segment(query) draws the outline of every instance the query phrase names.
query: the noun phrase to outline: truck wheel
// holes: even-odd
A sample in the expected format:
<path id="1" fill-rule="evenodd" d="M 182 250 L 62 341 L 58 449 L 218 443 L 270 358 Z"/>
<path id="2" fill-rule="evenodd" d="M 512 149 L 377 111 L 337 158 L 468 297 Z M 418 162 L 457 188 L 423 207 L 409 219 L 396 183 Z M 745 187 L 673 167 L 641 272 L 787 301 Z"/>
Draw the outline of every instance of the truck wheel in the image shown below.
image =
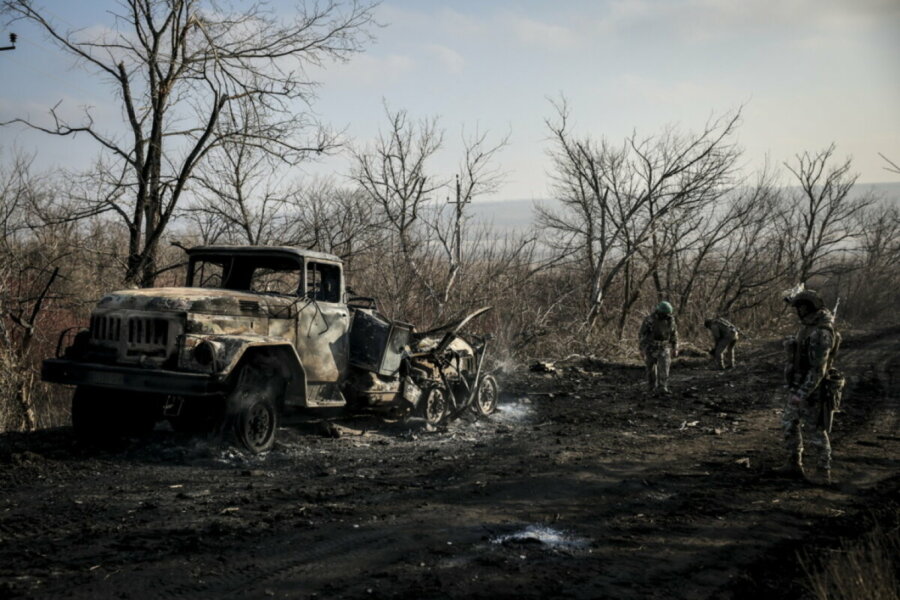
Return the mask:
<path id="1" fill-rule="evenodd" d="M 268 372 L 258 365 L 248 364 L 241 368 L 234 387 L 228 396 L 227 405 L 226 428 L 230 429 L 231 437 L 236 444 L 252 453 L 262 453 L 270 450 L 274 445 L 279 419 L 277 407 L 284 389 L 284 381 L 281 377 Z"/>
<path id="2" fill-rule="evenodd" d="M 427 393 L 424 404 L 424 416 L 427 423 L 431 425 L 437 425 L 445 418 L 448 409 L 447 400 L 443 390 L 438 387 L 433 387 Z"/>
<path id="3" fill-rule="evenodd" d="M 482 416 L 487 416 L 495 412 L 497 407 L 499 395 L 499 387 L 495 378 L 490 375 L 483 376 L 477 391 L 477 395 L 473 404 L 478 414 Z"/>

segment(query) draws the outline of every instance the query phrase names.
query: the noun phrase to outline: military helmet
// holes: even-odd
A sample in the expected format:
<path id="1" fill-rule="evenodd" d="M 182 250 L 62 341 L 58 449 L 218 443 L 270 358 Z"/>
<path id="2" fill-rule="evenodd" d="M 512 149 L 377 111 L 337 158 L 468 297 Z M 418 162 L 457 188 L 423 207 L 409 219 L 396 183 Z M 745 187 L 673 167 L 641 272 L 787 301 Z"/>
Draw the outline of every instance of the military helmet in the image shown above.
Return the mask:
<path id="1" fill-rule="evenodd" d="M 801 304 L 808 304 L 813 307 L 814 310 L 819 310 L 825 307 L 825 303 L 821 296 L 814 290 L 807 289 L 793 296 L 789 301 L 790 305 L 795 307 Z"/>
<path id="2" fill-rule="evenodd" d="M 674 311 L 673 306 L 667 301 L 661 301 L 656 307 L 655 312 L 659 314 L 671 315 Z"/>

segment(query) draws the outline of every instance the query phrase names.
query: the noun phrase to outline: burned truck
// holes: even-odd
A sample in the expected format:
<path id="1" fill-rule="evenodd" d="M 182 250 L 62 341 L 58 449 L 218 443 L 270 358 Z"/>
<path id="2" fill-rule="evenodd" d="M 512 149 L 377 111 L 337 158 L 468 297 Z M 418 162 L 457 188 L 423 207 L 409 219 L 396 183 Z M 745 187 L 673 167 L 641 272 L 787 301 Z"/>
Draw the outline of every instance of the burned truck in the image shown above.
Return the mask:
<path id="1" fill-rule="evenodd" d="M 55 357 L 43 362 L 42 379 L 75 386 L 72 401 L 72 423 L 78 436 L 91 442 L 148 432 L 161 420 L 168 420 L 176 431 L 218 431 L 234 443 L 257 454 L 273 447 L 281 415 L 287 406 L 312 407 L 342 403 L 354 410 L 370 410 L 402 419 L 416 414 L 434 426 L 468 411 L 487 416 L 496 410 L 499 390 L 496 379 L 484 369 L 488 338 L 461 333 L 462 328 L 487 307 L 455 322 L 420 333 L 410 324 L 386 318 L 371 298 L 346 298 L 342 261 L 334 255 L 286 247 L 204 246 L 188 250 L 187 286 L 116 291 L 103 297 L 92 311 L 89 328 L 62 332 Z"/>

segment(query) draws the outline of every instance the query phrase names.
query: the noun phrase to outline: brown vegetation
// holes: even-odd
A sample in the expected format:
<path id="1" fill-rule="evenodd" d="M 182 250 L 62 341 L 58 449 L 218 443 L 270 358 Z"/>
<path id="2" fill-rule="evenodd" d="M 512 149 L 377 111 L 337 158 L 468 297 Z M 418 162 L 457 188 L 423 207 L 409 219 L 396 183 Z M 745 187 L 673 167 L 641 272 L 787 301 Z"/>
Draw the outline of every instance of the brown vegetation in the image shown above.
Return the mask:
<path id="1" fill-rule="evenodd" d="M 489 303 L 496 307 L 483 325 L 500 339 L 501 360 L 538 355 L 631 354 L 633 332 L 646 309 L 665 297 L 676 306 L 686 338 L 703 336 L 699 325 L 708 315 L 725 315 L 752 336 L 779 329 L 784 313 L 779 291 L 800 282 L 822 290 L 832 303 L 840 298 L 840 317 L 859 324 L 893 315 L 900 264 L 900 214 L 896 204 L 853 193 L 856 177 L 849 159 L 837 160 L 835 146 L 802 154 L 785 165 L 786 180 L 775 171 L 744 173 L 736 140 L 740 110 L 713 119 L 697 133 L 669 129 L 646 136 L 634 134 L 620 144 L 578 129 L 564 100 L 554 103 L 549 129 L 548 166 L 555 179 L 548 204 L 535 208 L 534 229 L 505 235 L 470 218 L 471 202 L 502 183 L 501 152 L 508 139 L 477 131 L 466 138 L 457 174 L 439 173 L 431 167 L 446 135 L 436 119 L 414 120 L 404 111 L 387 109 L 385 127 L 375 143 L 350 147 L 354 164 L 346 179 L 291 180 L 278 169 L 309 157 L 311 152 L 337 149 L 337 141 L 287 100 L 309 101 L 309 82 L 288 78 L 275 60 L 288 57 L 300 65 L 361 50 L 371 19 L 370 7 L 329 5 L 281 23 L 255 2 L 218 22 L 197 18 L 198 1 L 166 3 L 124 1 L 118 25 L 138 41 L 120 49 L 118 39 L 86 39 L 54 29 L 30 3 L 7 2 L 6 11 L 42 26 L 59 47 L 116 85 L 133 143 L 122 145 L 104 137 L 88 113 L 81 124 L 64 123 L 51 109 L 52 126 L 16 119 L 5 126 L 27 125 L 57 136 L 85 131 L 102 150 L 97 169 L 81 178 L 67 173 L 34 173 L 29 159 L 6 148 L 0 158 L 0 357 L 5 365 L 0 400 L 0 429 L 24 429 L 64 421 L 65 412 L 34 406 L 34 398 L 54 398 L 45 388 L 35 395 L 39 360 L 53 353 L 59 331 L 85 323 L 91 306 L 103 293 L 122 286 L 179 284 L 183 278 L 183 247 L 198 244 L 287 244 L 333 253 L 343 258 L 354 293 L 377 297 L 384 312 L 425 327 Z M 260 24 L 285 34 L 262 48 L 252 42 Z M 173 107 L 181 102 L 192 108 L 175 121 Z M 92 44 L 111 50 L 105 60 Z"/>

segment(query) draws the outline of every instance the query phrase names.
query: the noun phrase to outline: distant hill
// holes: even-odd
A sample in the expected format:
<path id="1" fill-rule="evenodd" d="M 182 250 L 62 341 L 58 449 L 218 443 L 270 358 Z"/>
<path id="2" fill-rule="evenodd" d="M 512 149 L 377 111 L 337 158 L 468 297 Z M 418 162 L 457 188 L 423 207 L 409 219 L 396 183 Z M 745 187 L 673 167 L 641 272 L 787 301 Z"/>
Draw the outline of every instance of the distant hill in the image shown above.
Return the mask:
<path id="1" fill-rule="evenodd" d="M 481 223 L 492 224 L 494 228 L 501 231 L 522 230 L 530 227 L 534 219 L 534 205 L 538 203 L 550 205 L 556 204 L 554 200 L 549 198 L 530 200 L 509 200 L 473 203 L 469 210 L 475 221 Z M 857 184 L 852 191 L 853 195 L 858 197 L 870 193 L 885 200 L 900 203 L 900 182 L 894 183 L 873 183 Z"/>

